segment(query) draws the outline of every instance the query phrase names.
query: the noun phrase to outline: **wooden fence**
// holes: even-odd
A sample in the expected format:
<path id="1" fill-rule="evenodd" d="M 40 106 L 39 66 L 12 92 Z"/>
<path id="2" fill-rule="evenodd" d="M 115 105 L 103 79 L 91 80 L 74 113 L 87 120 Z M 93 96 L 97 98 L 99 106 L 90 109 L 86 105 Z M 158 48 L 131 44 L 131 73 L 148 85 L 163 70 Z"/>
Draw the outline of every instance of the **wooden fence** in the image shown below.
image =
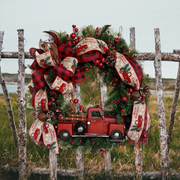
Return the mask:
<path id="1" fill-rule="evenodd" d="M 155 72 L 156 78 L 156 86 L 158 106 L 158 115 L 160 138 L 161 162 L 161 172 L 143 172 L 142 149 L 142 144 L 140 143 L 134 146 L 135 160 L 136 172 L 130 172 L 125 174 L 127 176 L 134 177 L 137 179 L 141 179 L 146 176 L 151 177 L 160 177 L 163 179 L 167 179 L 169 174 L 169 161 L 168 157 L 169 151 L 169 146 L 172 139 L 172 134 L 176 110 L 180 87 L 180 50 L 176 50 L 172 53 L 161 53 L 160 35 L 159 28 L 154 29 L 155 37 L 155 53 L 140 53 L 138 59 L 139 60 L 149 60 L 154 61 Z M 18 29 L 18 46 L 19 52 L 1 52 L 2 48 L 3 38 L 4 32 L 0 31 L 0 58 L 18 58 L 19 67 L 18 74 L 18 102 L 19 124 L 19 137 L 17 134 L 10 100 L 6 86 L 5 81 L 2 76 L 1 67 L 0 68 L 0 81 L 4 94 L 7 106 L 7 110 L 10 124 L 15 143 L 16 145 L 18 141 L 18 151 L 19 149 L 18 164 L 19 164 L 18 168 L 12 168 L 19 171 L 19 180 L 24 180 L 26 176 L 26 154 L 27 132 L 25 110 L 24 106 L 25 100 L 24 86 L 25 72 L 25 59 L 33 59 L 28 52 L 24 52 L 24 29 Z M 161 65 L 161 61 L 170 61 L 179 62 L 179 65 L 176 83 L 174 97 L 171 112 L 169 123 L 168 134 L 166 128 L 165 115 L 165 111 L 163 97 L 162 74 Z M 50 174 L 50 179 L 53 180 L 57 179 L 57 175 L 66 176 L 78 176 L 79 179 L 85 179 L 84 174 L 84 154 L 80 151 L 79 147 L 76 152 L 76 160 L 77 170 L 57 169 L 57 155 L 53 151 L 49 150 L 49 168 L 34 168 L 33 171 L 36 174 Z M 100 83 L 102 106 L 104 103 L 107 99 L 107 87 L 100 75 L 97 75 Z M 111 156 L 110 152 L 104 154 L 104 165 L 106 171 L 111 169 Z M 130 40 L 131 48 L 135 49 L 135 29 L 133 26 L 130 30 Z M 80 85 L 77 85 L 77 91 L 74 96 L 78 99 L 81 105 Z M 170 175 L 172 176 L 180 177 L 180 173 L 174 173 Z M 10 167 L 6 167 L 6 170 L 13 169 Z M 117 173 L 119 176 L 124 174 Z M 109 171 L 108 175 L 111 175 Z"/>

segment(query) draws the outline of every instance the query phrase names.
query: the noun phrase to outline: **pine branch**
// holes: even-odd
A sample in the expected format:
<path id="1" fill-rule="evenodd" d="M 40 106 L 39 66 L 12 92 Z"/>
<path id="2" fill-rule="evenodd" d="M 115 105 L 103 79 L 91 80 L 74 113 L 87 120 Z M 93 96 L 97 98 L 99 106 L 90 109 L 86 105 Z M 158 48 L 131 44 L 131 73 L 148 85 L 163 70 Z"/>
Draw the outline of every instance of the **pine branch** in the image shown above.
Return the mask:
<path id="1" fill-rule="evenodd" d="M 104 25 L 101 30 L 99 37 L 101 39 L 104 33 L 108 34 L 107 33 L 108 28 L 112 25 Z"/>
<path id="2" fill-rule="evenodd" d="M 88 25 L 90 26 L 84 27 L 81 31 L 82 36 L 81 34 L 82 38 L 89 37 L 96 37 L 96 33 L 95 29 L 92 25 Z"/>
<path id="3" fill-rule="evenodd" d="M 67 43 L 67 39 L 69 36 L 65 31 L 63 32 L 59 31 L 61 32 L 55 32 L 57 36 L 57 37 L 60 41 L 62 44 L 66 44 Z"/>

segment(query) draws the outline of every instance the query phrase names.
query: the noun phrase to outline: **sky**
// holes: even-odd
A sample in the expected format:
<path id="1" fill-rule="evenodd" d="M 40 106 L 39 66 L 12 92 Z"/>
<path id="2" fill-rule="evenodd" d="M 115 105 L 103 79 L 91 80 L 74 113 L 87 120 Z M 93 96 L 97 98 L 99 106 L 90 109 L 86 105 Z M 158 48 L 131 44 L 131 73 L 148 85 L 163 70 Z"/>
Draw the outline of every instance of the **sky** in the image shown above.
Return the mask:
<path id="1" fill-rule="evenodd" d="M 89 0 L 91 1 L 83 0 L 54 0 L 50 1 L 46 0 L 15 0 L 0 0 L 0 31 L 4 31 L 3 51 L 18 51 L 18 36 L 17 29 L 24 29 L 25 43 L 25 51 L 29 51 L 29 48 L 34 47 L 38 48 L 38 43 L 40 39 L 47 40 L 48 36 L 42 32 L 48 30 L 65 31 L 70 34 L 72 31 L 72 24 L 75 24 L 79 28 L 89 25 L 93 25 L 95 27 L 102 27 L 103 25 L 110 24 L 113 31 L 118 32 L 121 25 L 123 28 L 122 35 L 129 45 L 130 28 L 135 26 L 136 40 L 136 49 L 140 52 L 155 52 L 154 28 L 160 28 L 161 46 L 161 52 L 173 52 L 173 49 L 180 49 L 180 25 L 179 21 L 180 17 L 180 1 L 178 0 L 130 0 L 113 0 L 109 1 L 105 0 Z M 177 75 L 178 63 L 174 62 L 162 62 L 162 76 L 165 78 L 176 78 Z M 18 61 L 14 60 L 2 59 L 1 65 L 2 69 L 2 72 L 16 73 L 18 68 Z M 147 61 L 143 63 L 144 72 L 152 77 L 155 77 L 155 73 L 153 61 Z M 26 64 L 31 64 L 33 60 L 26 60 Z M 27 67 L 26 73 L 30 73 Z"/>

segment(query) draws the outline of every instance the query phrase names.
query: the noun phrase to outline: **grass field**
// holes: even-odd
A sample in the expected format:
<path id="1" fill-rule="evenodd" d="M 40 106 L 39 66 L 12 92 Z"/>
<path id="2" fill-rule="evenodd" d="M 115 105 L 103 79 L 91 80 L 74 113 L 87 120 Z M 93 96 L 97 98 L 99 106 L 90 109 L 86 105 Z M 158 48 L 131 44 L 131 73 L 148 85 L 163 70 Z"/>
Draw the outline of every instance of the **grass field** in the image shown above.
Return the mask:
<path id="1" fill-rule="evenodd" d="M 6 175 L 2 171 L 2 167 L 7 165 L 12 166 L 18 166 L 18 152 L 15 146 L 12 135 L 9 123 L 8 118 L 5 101 L 3 94 L 0 94 L 0 122 L 1 126 L 0 137 L 0 179 L 6 179 Z M 151 119 L 151 127 L 148 140 L 148 143 L 145 147 L 143 144 L 143 171 L 160 171 L 160 147 L 159 142 L 158 119 L 156 97 L 151 97 L 149 103 L 148 108 L 150 113 Z M 134 156 L 133 150 L 133 146 L 128 144 L 128 139 L 123 146 L 117 147 L 111 150 L 111 154 L 112 166 L 114 173 L 118 172 L 127 171 L 135 171 Z M 28 172 L 30 172 L 32 167 L 49 167 L 49 151 L 45 148 L 36 146 L 34 142 L 30 138 L 27 134 L 27 156 Z M 170 161 L 170 172 L 180 172 L 180 109 L 180 101 L 178 104 L 176 116 L 173 133 L 173 140 L 171 144 L 169 157 Z M 85 154 L 85 171 L 87 175 L 88 173 L 87 179 L 99 179 L 99 178 L 104 170 L 104 160 L 102 154 Z M 58 168 L 67 169 L 76 169 L 76 152 L 69 150 L 64 151 L 60 150 L 60 154 L 58 156 Z M 18 113 L 17 94 L 10 94 L 14 115 L 16 126 L 18 130 Z M 166 120 L 168 127 L 168 124 L 172 102 L 172 98 L 164 97 L 165 106 Z M 27 129 L 29 129 L 35 118 L 32 115 L 33 109 L 26 108 Z M 91 102 L 93 104 L 97 104 L 100 102 L 98 101 L 100 94 L 94 94 L 99 97 L 96 99 L 90 99 L 93 97 L 88 95 L 89 99 L 82 103 L 87 106 L 87 102 Z M 46 176 L 34 176 L 29 179 L 46 179 Z M 100 175 L 98 177 L 91 175 L 95 173 L 95 172 Z M 7 175 L 7 179 L 12 177 L 11 175 Z M 16 175 L 12 175 L 15 180 Z M 97 89 L 93 90 L 97 92 Z M 70 179 L 75 179 L 73 178 L 67 178 Z"/>

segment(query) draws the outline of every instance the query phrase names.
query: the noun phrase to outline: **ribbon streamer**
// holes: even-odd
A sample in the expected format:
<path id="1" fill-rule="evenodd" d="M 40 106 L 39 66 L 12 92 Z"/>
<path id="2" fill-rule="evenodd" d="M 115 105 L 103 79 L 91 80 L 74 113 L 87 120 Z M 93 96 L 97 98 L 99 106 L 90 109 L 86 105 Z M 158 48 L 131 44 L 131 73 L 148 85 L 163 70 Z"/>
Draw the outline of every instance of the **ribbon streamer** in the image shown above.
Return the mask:
<path id="1" fill-rule="evenodd" d="M 56 132 L 53 125 L 49 123 L 43 122 L 38 119 L 36 119 L 31 126 L 29 132 L 29 134 L 32 139 L 38 146 L 42 146 L 44 144 L 48 149 L 52 150 L 56 153 L 59 154 L 59 146 L 58 144 Z"/>

